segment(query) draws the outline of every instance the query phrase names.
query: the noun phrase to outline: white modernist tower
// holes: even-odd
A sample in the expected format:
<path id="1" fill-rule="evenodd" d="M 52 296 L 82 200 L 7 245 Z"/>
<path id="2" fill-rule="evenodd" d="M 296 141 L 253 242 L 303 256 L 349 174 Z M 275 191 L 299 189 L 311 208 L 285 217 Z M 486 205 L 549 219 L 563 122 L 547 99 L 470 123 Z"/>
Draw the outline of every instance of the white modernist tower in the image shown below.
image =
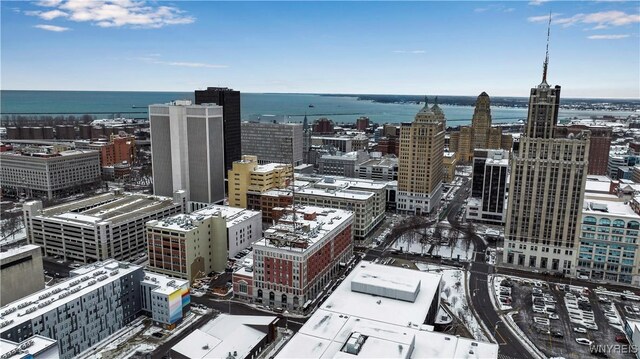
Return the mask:
<path id="1" fill-rule="evenodd" d="M 183 100 L 161 105 L 149 105 L 149 115 L 151 130 L 151 141 L 154 190 L 155 195 L 173 194 L 176 190 L 185 190 L 189 201 L 205 203 L 215 203 L 224 199 L 224 140 L 222 107 L 213 104 L 193 105 L 187 100 Z"/>

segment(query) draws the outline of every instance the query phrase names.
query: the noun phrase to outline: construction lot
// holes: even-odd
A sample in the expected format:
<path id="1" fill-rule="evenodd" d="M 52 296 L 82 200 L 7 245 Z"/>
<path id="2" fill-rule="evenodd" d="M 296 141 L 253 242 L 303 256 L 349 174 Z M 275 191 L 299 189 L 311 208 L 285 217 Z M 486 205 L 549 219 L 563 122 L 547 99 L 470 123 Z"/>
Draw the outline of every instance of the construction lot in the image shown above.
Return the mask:
<path id="1" fill-rule="evenodd" d="M 511 277 L 509 281 L 511 286 L 511 306 L 515 313 L 512 317 L 518 326 L 537 348 L 549 357 L 577 358 L 596 357 L 621 358 L 635 358 L 634 348 L 623 342 L 623 323 L 625 305 L 633 317 L 640 317 L 640 308 L 632 306 L 640 303 L 620 299 L 615 293 L 606 292 L 613 295 L 608 295 L 601 292 L 596 293 L 579 287 Z"/>

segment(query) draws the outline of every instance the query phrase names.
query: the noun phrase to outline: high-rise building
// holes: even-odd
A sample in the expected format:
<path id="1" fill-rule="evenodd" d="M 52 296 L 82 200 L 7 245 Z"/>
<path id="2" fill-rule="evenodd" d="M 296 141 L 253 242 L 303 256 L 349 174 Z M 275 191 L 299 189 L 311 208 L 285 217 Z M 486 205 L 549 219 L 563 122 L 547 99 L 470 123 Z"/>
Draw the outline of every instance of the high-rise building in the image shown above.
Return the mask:
<path id="1" fill-rule="evenodd" d="M 473 159 L 473 171 L 472 190 L 471 197 L 468 202 L 467 218 L 482 222 L 497 224 L 503 224 L 506 216 L 506 201 L 508 181 L 508 160 L 509 152 L 501 149 L 495 150 L 482 150 L 475 149 Z"/>
<path id="2" fill-rule="evenodd" d="M 224 140 L 226 135 L 223 131 L 223 108 L 214 104 L 193 105 L 187 100 L 181 100 L 162 105 L 149 105 L 149 115 L 151 131 L 152 164 L 154 193 L 157 195 L 170 196 L 177 190 L 185 190 L 189 201 L 205 203 L 215 203 L 223 200 L 225 196 L 224 183 L 225 174 L 224 155 Z"/>
<path id="3" fill-rule="evenodd" d="M 370 124 L 370 120 L 368 117 L 362 116 L 363 117 L 359 117 L 356 121 L 356 129 L 359 131 L 364 131 L 368 128 Z"/>
<path id="4" fill-rule="evenodd" d="M 333 135 L 334 133 L 334 123 L 332 120 L 323 117 L 316 120 L 313 124 L 312 130 L 314 135 Z"/>
<path id="5" fill-rule="evenodd" d="M 449 146 L 449 150 L 457 153 L 457 158 L 461 161 L 468 163 L 472 161 L 474 149 L 501 149 L 510 150 L 512 143 L 512 135 L 502 134 L 502 128 L 493 128 L 490 106 L 490 98 L 486 92 L 482 92 L 477 98 L 473 116 L 471 126 L 463 126 L 457 131 L 451 133 Z"/>
<path id="6" fill-rule="evenodd" d="M 222 114 L 224 125 L 223 124 L 224 134 L 224 155 L 225 173 L 232 168 L 232 163 L 241 158 L 241 130 L 241 98 L 240 91 L 236 91 L 225 87 L 209 87 L 205 90 L 195 90 L 195 104 L 198 105 L 207 103 L 211 103 L 223 107 Z"/>
<path id="7" fill-rule="evenodd" d="M 445 115 L 436 103 L 430 109 L 425 99 L 425 105 L 417 114 L 414 121 L 410 123 L 402 123 L 400 133 L 400 150 L 398 174 L 398 201 L 397 208 L 400 212 L 421 215 L 430 214 L 439 203 L 442 193 L 444 172 L 443 163 L 445 124 Z"/>
<path id="8" fill-rule="evenodd" d="M 272 123 L 244 122 L 241 124 L 242 132 L 242 155 L 247 155 L 258 156 L 259 164 L 274 163 L 293 163 L 294 167 L 303 163 L 303 125 L 294 123 Z"/>
<path id="9" fill-rule="evenodd" d="M 571 125 L 563 126 L 558 126 L 556 129 L 556 137 L 565 138 L 571 134 L 575 136 L 584 130 L 588 130 L 591 132 L 590 141 L 588 175 L 608 175 L 608 170 L 609 156 L 611 144 L 612 131 L 611 127 L 603 126 L 591 126 L 576 124 Z"/>
<path id="10" fill-rule="evenodd" d="M 544 65 L 542 81 L 537 87 L 531 89 L 527 122 L 525 130 L 520 139 L 519 149 L 512 155 L 503 263 L 516 266 L 545 269 L 565 273 L 573 273 L 575 269 L 575 253 L 579 245 L 579 228 L 581 221 L 588 162 L 590 135 L 588 131 L 584 131 L 571 138 L 559 138 L 555 136 L 560 97 L 560 86 L 550 87 L 546 80 L 548 61 L 548 50 Z"/>

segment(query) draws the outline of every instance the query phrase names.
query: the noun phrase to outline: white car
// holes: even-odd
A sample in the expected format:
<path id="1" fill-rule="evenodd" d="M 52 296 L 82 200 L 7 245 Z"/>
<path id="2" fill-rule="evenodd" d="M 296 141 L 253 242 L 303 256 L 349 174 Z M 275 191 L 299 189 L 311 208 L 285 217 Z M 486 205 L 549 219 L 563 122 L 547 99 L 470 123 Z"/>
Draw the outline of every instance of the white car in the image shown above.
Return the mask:
<path id="1" fill-rule="evenodd" d="M 558 320 L 559 320 L 559 316 L 557 314 L 551 313 L 548 315 L 549 319 Z"/>
<path id="2" fill-rule="evenodd" d="M 588 329 L 592 330 L 596 330 L 598 329 L 597 325 L 589 323 L 583 323 L 583 326 Z"/>
<path id="3" fill-rule="evenodd" d="M 585 328 L 575 327 L 573 329 L 574 332 L 581 333 L 587 333 L 587 330 Z"/>
<path id="4" fill-rule="evenodd" d="M 533 308 L 533 312 L 536 313 L 545 313 L 545 308 L 540 306 L 535 306 L 534 304 Z"/>
<path id="5" fill-rule="evenodd" d="M 590 340 L 586 338 L 576 338 L 576 341 L 578 344 L 590 346 L 593 344 L 593 341 Z"/>

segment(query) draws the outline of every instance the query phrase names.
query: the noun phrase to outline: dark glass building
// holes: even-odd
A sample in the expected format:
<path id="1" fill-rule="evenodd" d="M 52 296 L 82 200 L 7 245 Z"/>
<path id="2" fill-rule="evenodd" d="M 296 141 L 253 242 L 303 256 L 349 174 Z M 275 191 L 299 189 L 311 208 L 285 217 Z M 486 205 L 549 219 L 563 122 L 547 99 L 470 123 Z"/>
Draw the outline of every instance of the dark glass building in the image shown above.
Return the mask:
<path id="1" fill-rule="evenodd" d="M 240 91 L 236 91 L 225 87 L 209 87 L 205 90 L 195 90 L 195 104 L 213 103 L 223 107 L 224 150 L 225 174 L 225 179 L 227 176 L 227 171 L 232 169 L 232 163 L 241 159 L 241 126 Z"/>

